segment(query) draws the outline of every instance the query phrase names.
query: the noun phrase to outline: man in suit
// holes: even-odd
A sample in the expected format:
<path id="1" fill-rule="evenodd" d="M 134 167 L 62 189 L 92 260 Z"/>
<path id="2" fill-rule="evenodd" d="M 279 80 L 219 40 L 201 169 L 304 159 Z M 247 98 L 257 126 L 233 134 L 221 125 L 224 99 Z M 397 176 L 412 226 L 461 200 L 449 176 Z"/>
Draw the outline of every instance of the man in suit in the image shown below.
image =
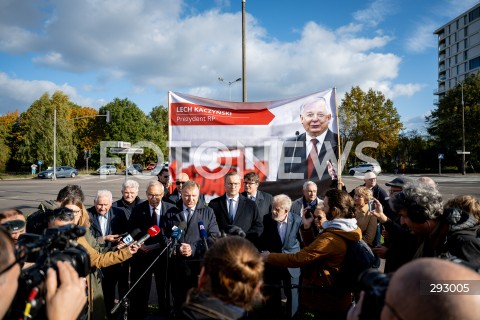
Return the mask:
<path id="1" fill-rule="evenodd" d="M 313 213 L 318 205 L 324 203 L 317 195 L 317 191 L 318 189 L 316 183 L 312 181 L 306 181 L 303 185 L 302 190 L 303 196 L 295 200 L 292 204 L 290 211 L 302 217 L 305 213 L 307 208 L 311 212 L 309 213 Z"/>
<path id="2" fill-rule="evenodd" d="M 272 204 L 272 195 L 268 193 L 258 190 L 259 185 L 260 183 L 260 179 L 259 175 L 255 172 L 250 172 L 244 175 L 244 187 L 245 191 L 241 194 L 255 202 L 258 208 L 259 213 L 262 218 L 267 214 L 271 212 Z"/>
<path id="3" fill-rule="evenodd" d="M 170 183 L 170 176 L 169 169 L 164 167 L 164 168 L 161 169 L 157 176 L 157 180 L 164 186 L 164 191 L 165 189 L 163 201 L 167 201 L 170 195 L 169 191 Z"/>
<path id="4" fill-rule="evenodd" d="M 169 293 L 166 287 L 167 273 L 168 255 L 164 253 L 156 263 L 142 279 L 129 296 L 131 303 L 131 310 L 135 312 L 135 319 L 144 319 L 147 310 L 152 279 L 152 274 L 155 274 L 155 279 L 158 298 L 159 311 L 163 316 L 168 315 L 169 311 Z M 164 192 L 163 185 L 157 181 L 149 181 L 146 192 L 147 200 L 134 207 L 129 220 L 130 228 L 130 232 L 136 229 L 141 230 L 140 235 L 145 235 L 150 227 L 154 225 L 161 226 L 166 218 L 170 211 L 175 210 L 173 205 L 162 201 Z M 141 247 L 139 251 L 134 257 L 131 262 L 131 275 L 132 283 L 135 283 L 165 247 L 165 230 L 161 230 L 162 234 L 147 240 Z"/>
<path id="5" fill-rule="evenodd" d="M 329 129 L 329 124 L 332 118 L 331 111 L 325 98 L 321 97 L 316 97 L 315 99 L 307 101 L 301 105 L 300 112 L 300 120 L 305 130 L 305 132 L 285 142 L 281 152 L 280 164 L 277 176 L 277 180 L 303 180 L 307 179 L 315 181 L 320 181 L 322 192 L 327 189 L 332 185 L 332 178 L 333 172 L 329 172 L 329 167 L 328 162 L 334 166 L 336 165 L 338 156 L 338 135 Z"/>
<path id="6" fill-rule="evenodd" d="M 90 221 L 90 230 L 92 234 L 97 240 L 101 247 L 107 248 L 107 250 L 112 250 L 121 239 L 120 234 L 127 232 L 128 226 L 128 222 L 123 209 L 112 206 L 112 193 L 108 190 L 99 190 L 94 200 L 94 206 L 88 209 L 88 213 Z M 116 284 L 120 282 L 119 276 L 122 275 L 122 268 L 121 264 L 117 264 L 101 269 L 103 277 L 102 280 L 102 288 L 104 296 L 105 305 L 107 312 L 111 310 L 114 305 Z"/>
<path id="7" fill-rule="evenodd" d="M 129 219 L 132 209 L 137 205 L 142 202 L 142 201 L 138 195 L 139 191 L 139 185 L 137 181 L 133 180 L 126 180 L 122 185 L 121 194 L 122 192 L 122 198 L 112 203 L 112 206 L 115 207 L 123 208 L 125 211 L 126 218 Z"/>
<path id="8" fill-rule="evenodd" d="M 289 212 L 292 204 L 291 200 L 287 195 L 281 194 L 273 197 L 272 208 L 272 212 L 263 217 L 264 230 L 260 238 L 259 245 L 259 250 L 280 253 L 295 253 L 300 251 L 300 234 L 299 229 L 302 223 L 302 219 L 299 215 Z M 267 298 L 266 304 L 269 311 L 275 313 L 274 318 L 283 318 L 281 312 L 282 308 L 281 303 L 281 288 L 268 285 L 278 286 L 282 285 L 285 286 L 283 290 L 287 298 L 287 303 L 286 308 L 287 318 L 292 318 L 298 309 L 298 288 L 291 288 L 290 285 L 299 285 L 300 268 L 283 268 L 273 266 L 266 264 L 264 273 L 265 287 L 264 291 Z"/>
<path id="9" fill-rule="evenodd" d="M 178 204 L 175 212 L 170 213 L 163 227 L 167 231 L 172 230 L 172 226 L 178 226 L 183 225 L 183 232 L 179 241 L 180 245 L 174 249 L 174 261 L 170 273 L 172 285 L 172 293 L 174 300 L 174 306 L 175 312 L 179 311 L 186 298 L 189 289 L 197 286 L 198 278 L 200 271 L 200 265 L 204 255 L 209 246 L 213 245 L 216 238 L 220 237 L 220 233 L 213 210 L 199 200 L 200 192 L 200 186 L 194 181 L 185 181 L 182 189 L 181 200 Z M 201 238 L 200 223 L 203 227 L 206 235 L 205 239 Z"/>
<path id="10" fill-rule="evenodd" d="M 175 183 L 176 187 L 173 192 L 169 195 L 168 200 L 170 202 L 173 204 L 177 204 L 177 202 L 181 200 L 181 193 L 183 188 L 183 184 L 187 181 L 189 180 L 189 178 L 188 174 L 181 172 L 177 175 Z"/>
<path id="11" fill-rule="evenodd" d="M 241 179 L 237 172 L 230 172 L 225 175 L 224 185 L 226 192 L 225 194 L 210 201 L 209 206 L 214 211 L 218 225 L 221 231 L 228 233 L 228 231 L 232 225 L 239 227 L 246 233 L 246 238 L 255 243 L 263 230 L 262 219 L 254 202 L 239 193 L 241 183 Z"/>

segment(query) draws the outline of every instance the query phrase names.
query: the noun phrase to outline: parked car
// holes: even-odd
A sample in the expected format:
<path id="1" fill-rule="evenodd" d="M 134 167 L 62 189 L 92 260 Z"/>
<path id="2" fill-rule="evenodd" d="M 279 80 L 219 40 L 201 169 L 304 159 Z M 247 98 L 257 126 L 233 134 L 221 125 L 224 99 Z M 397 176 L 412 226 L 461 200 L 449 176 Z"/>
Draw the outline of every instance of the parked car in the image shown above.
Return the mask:
<path id="1" fill-rule="evenodd" d="M 152 170 L 156 167 L 157 163 L 149 163 L 146 168 L 146 170 Z"/>
<path id="2" fill-rule="evenodd" d="M 65 177 L 69 177 L 73 178 L 78 175 L 78 170 L 69 166 L 58 166 L 60 167 L 56 167 L 56 171 L 55 173 L 57 178 Z M 53 168 L 50 168 L 46 170 L 39 173 L 38 176 L 40 178 L 48 179 L 52 178 L 53 174 Z"/>
<path id="3" fill-rule="evenodd" d="M 163 168 L 169 169 L 168 168 L 168 162 L 163 162 L 163 164 L 157 164 L 151 171 L 151 175 L 158 175 Z"/>
<path id="4" fill-rule="evenodd" d="M 101 167 L 96 170 L 97 174 L 102 174 L 107 175 L 112 174 L 116 174 L 117 170 L 115 166 L 113 165 L 102 165 Z"/>
<path id="5" fill-rule="evenodd" d="M 355 175 L 356 173 L 360 173 L 373 172 L 377 175 L 381 172 L 381 168 L 380 165 L 372 163 L 364 163 L 348 169 L 350 175 Z"/>
<path id="6" fill-rule="evenodd" d="M 143 170 L 142 166 L 139 164 L 133 164 L 127 168 L 127 173 L 133 175 L 140 174 Z"/>

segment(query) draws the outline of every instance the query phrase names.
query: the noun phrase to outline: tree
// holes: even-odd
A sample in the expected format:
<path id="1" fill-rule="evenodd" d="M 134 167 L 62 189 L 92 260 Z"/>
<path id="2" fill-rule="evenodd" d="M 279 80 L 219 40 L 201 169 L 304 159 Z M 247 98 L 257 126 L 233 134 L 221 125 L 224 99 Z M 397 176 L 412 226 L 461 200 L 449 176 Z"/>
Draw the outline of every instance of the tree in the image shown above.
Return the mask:
<path id="1" fill-rule="evenodd" d="M 35 162 L 39 159 L 43 160 L 45 164 L 53 165 L 53 144 L 54 110 L 56 110 L 56 153 L 57 165 L 69 165 L 73 166 L 77 157 L 76 149 L 73 143 L 73 126 L 65 120 L 70 119 L 71 105 L 68 97 L 60 91 L 56 91 L 50 99 L 48 93 L 43 94 L 41 98 L 33 103 L 28 110 L 21 114 L 18 123 L 18 150 L 13 157 L 22 164 Z"/>
<path id="2" fill-rule="evenodd" d="M 10 160 L 11 148 L 13 137 L 12 130 L 19 116 L 18 109 L 12 113 L 8 112 L 4 115 L 0 117 L 0 171 L 5 171 L 8 161 Z"/>
<path id="3" fill-rule="evenodd" d="M 397 146 L 399 133 L 402 128 L 399 115 L 391 100 L 386 98 L 381 92 L 371 89 L 366 93 L 358 87 L 352 87 L 350 92 L 346 94 L 339 109 L 340 135 L 343 147 L 345 146 L 348 141 L 352 141 L 355 146 L 364 141 L 370 141 L 379 143 L 377 148 L 366 148 L 362 150 L 364 154 L 378 160 L 381 159 L 385 163 L 389 162 Z"/>
<path id="4" fill-rule="evenodd" d="M 152 109 L 149 115 L 152 120 L 153 120 L 155 127 L 160 129 L 160 134 L 162 134 L 158 137 L 160 140 L 158 144 L 167 159 L 168 151 L 166 142 L 168 135 L 168 131 L 169 117 L 167 108 L 161 106 L 157 106 Z"/>
<path id="5" fill-rule="evenodd" d="M 436 109 L 427 118 L 427 131 L 432 137 L 439 153 L 445 153 L 444 165 L 456 165 L 461 169 L 461 156 L 455 152 L 462 149 L 462 88 L 461 84 L 457 84 L 454 88 L 450 89 L 440 101 Z M 470 155 L 466 155 L 466 160 L 478 167 L 480 161 L 480 139 L 478 139 L 477 128 L 480 121 L 480 75 L 476 74 L 465 79 L 463 83 L 463 93 L 465 120 L 465 145 L 466 151 L 471 151 Z"/>

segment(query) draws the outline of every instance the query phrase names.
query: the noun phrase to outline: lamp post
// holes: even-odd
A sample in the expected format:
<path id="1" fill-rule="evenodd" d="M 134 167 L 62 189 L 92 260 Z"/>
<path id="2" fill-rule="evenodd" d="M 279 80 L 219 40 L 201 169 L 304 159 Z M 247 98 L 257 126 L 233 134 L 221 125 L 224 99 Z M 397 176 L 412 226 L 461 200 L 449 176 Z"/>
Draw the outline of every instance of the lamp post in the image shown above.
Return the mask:
<path id="1" fill-rule="evenodd" d="M 462 115 L 462 152 L 461 150 L 462 158 L 462 175 L 466 175 L 466 165 L 465 156 L 467 152 L 465 150 L 465 116 L 464 95 L 464 83 L 457 80 L 455 80 L 456 84 L 461 86 L 461 95 Z M 444 82 L 447 80 L 444 78 L 442 78 L 438 80 L 439 83 Z"/>
<path id="2" fill-rule="evenodd" d="M 229 88 L 229 99 L 231 102 L 231 85 L 242 80 L 242 78 L 241 77 L 233 81 L 225 81 L 222 77 L 218 77 L 218 80 L 224 83 L 228 84 Z"/>

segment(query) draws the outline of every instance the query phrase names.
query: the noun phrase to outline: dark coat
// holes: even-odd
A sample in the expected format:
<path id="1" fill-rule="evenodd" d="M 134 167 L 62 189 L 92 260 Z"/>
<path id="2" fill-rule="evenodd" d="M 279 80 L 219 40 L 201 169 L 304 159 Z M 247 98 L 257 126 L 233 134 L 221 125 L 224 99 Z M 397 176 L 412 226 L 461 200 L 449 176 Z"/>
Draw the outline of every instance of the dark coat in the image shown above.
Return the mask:
<path id="1" fill-rule="evenodd" d="M 106 231 L 106 235 L 120 234 L 124 233 L 128 231 L 128 221 L 126 217 L 125 212 L 123 209 L 112 206 L 108 213 L 107 227 Z M 95 206 L 88 208 L 88 213 L 90 221 L 90 229 L 91 233 L 95 239 L 97 239 L 103 236 L 101 230 L 99 219 L 99 215 L 96 210 Z M 104 247 L 108 247 L 110 248 L 116 245 L 110 242 L 105 242 Z M 102 244 L 102 240 L 98 243 Z"/>
<path id="2" fill-rule="evenodd" d="M 130 218 L 131 212 L 135 206 L 141 203 L 142 202 L 141 198 L 140 198 L 137 196 L 134 201 L 130 204 L 127 203 L 123 201 L 123 198 L 116 201 L 112 203 L 112 207 L 114 207 L 123 208 L 125 211 L 125 213 L 127 220 Z"/>
<path id="3" fill-rule="evenodd" d="M 240 194 L 239 196 L 238 205 L 233 225 L 240 227 L 246 234 L 248 239 L 252 241 L 257 241 L 258 238 L 263 231 L 263 222 L 257 207 L 253 201 Z M 227 205 L 227 196 L 225 194 L 214 199 L 209 202 L 209 207 L 213 209 L 220 231 L 226 232 L 230 224 Z"/>
<path id="4" fill-rule="evenodd" d="M 212 296 L 199 292 L 192 292 L 189 297 L 188 301 L 182 306 L 181 314 L 179 315 L 179 319 L 185 320 L 208 319 L 221 319 L 225 320 L 246 319 L 246 312 L 242 309 L 238 307 L 230 305 Z"/>
<path id="5" fill-rule="evenodd" d="M 271 194 L 258 190 L 257 191 L 257 192 L 255 200 L 259 213 L 262 218 L 266 215 L 270 213 L 271 213 L 272 205 L 272 200 L 273 198 Z M 247 192 L 242 192 L 242 193 L 245 197 L 249 197 L 248 196 Z"/>

